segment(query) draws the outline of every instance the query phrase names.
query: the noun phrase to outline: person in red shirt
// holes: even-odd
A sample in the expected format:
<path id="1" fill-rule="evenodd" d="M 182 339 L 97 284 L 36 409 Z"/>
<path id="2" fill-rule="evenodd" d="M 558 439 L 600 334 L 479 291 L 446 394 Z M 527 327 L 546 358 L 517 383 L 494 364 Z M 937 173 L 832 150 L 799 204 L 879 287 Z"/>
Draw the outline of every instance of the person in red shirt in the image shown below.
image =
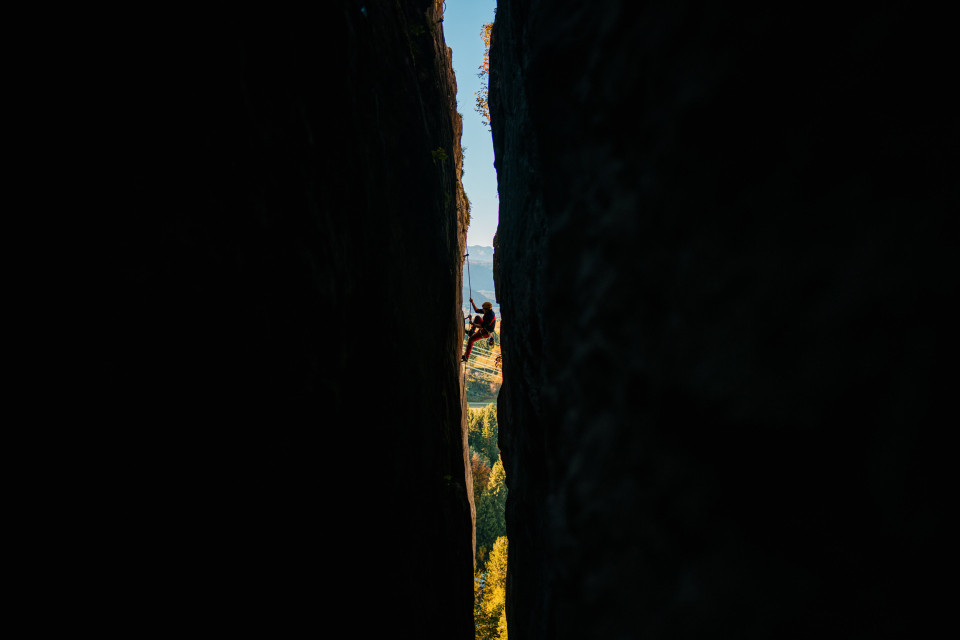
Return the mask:
<path id="1" fill-rule="evenodd" d="M 462 362 L 467 362 L 469 358 L 474 343 L 479 340 L 491 337 L 496 325 L 496 315 L 492 308 L 492 303 L 487 301 L 482 304 L 482 310 L 483 316 L 478 315 L 474 317 L 469 334 L 469 338 L 465 353 L 462 357 Z M 472 298 L 470 298 L 470 302 L 476 312 L 480 313 L 481 309 L 476 306 Z"/>

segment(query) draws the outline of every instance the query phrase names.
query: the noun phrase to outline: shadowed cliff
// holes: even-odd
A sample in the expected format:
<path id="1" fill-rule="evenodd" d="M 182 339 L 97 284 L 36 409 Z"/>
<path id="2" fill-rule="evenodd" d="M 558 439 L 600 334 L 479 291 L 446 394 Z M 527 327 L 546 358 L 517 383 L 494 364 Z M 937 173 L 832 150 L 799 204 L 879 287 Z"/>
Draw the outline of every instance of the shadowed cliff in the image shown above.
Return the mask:
<path id="1" fill-rule="evenodd" d="M 495 259 L 498 302 L 510 331 L 503 339 L 504 382 L 499 399 L 500 443 L 509 486 L 507 523 L 510 545 L 507 612 L 512 639 L 667 638 L 913 637 L 929 631 L 948 609 L 938 575 L 949 545 L 943 532 L 948 464 L 940 432 L 957 414 L 951 403 L 955 346 L 947 302 L 956 295 L 957 104 L 945 82 L 957 53 L 945 17 L 895 9 L 817 11 L 804 7 L 696 9 L 674 3 L 501 0 L 492 39 L 490 99 L 501 205 Z"/>
<path id="2" fill-rule="evenodd" d="M 90 216 L 106 222 L 91 251 L 105 266 L 89 308 L 97 322 L 85 414 L 92 417 L 84 477 L 98 480 L 84 492 L 85 557 L 97 578 L 85 591 L 101 603 L 85 614 L 119 623 L 129 617 L 171 626 L 230 631 L 293 626 L 314 633 L 341 623 L 363 637 L 385 637 L 399 626 L 423 638 L 472 638 L 472 495 L 458 358 L 463 333 L 459 305 L 465 222 L 455 81 L 442 32 L 442 5 L 432 0 L 393 2 L 332 2 L 305 9 L 223 7 L 174 15 L 131 8 L 121 29 L 90 25 L 84 33 L 100 56 L 89 67 L 104 105 L 90 128 L 101 135 L 107 161 L 93 170 L 101 199 Z"/>

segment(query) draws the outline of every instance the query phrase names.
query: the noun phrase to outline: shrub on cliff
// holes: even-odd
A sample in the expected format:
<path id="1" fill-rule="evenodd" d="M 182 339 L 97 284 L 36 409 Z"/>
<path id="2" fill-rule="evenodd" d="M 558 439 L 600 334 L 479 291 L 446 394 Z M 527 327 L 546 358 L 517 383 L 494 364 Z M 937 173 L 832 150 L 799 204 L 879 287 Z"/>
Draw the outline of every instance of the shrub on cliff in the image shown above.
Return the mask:
<path id="1" fill-rule="evenodd" d="M 490 48 L 493 23 L 487 23 L 482 26 L 481 37 L 485 46 L 485 50 L 483 59 L 478 76 L 482 80 L 480 89 L 476 94 L 476 104 L 475 111 L 480 113 L 483 124 L 489 128 L 490 126 L 490 112 L 488 100 L 489 94 L 487 79 L 489 75 L 490 63 Z"/>

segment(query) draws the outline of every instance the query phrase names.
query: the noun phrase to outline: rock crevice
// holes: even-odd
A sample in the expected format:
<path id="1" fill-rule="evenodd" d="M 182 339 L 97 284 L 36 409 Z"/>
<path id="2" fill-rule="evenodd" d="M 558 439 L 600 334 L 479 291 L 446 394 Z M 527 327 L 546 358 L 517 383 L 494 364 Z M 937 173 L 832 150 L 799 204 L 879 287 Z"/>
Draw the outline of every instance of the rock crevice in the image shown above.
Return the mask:
<path id="1" fill-rule="evenodd" d="M 110 269 L 96 287 L 93 390 L 87 394 L 101 447 L 88 460 L 103 473 L 86 510 L 91 530 L 104 535 L 121 524 L 124 533 L 108 545 L 92 536 L 91 547 L 106 582 L 135 584 L 137 589 L 105 588 L 102 595 L 118 608 L 154 619 L 156 605 L 172 627 L 198 613 L 222 631 L 264 623 L 275 633 L 283 625 L 316 630 L 343 623 L 362 636 L 388 637 L 401 625 L 423 638 L 472 638 L 473 505 L 458 357 L 463 333 L 459 305 L 466 218 L 455 79 L 442 31 L 442 3 L 431 0 L 391 2 L 337 1 L 307 8 L 197 9 L 187 18 L 130 8 L 125 28 L 89 27 L 110 56 L 89 67 L 107 80 L 110 113 L 98 127 L 107 162 L 98 168 L 111 234 L 94 240 Z"/>
<path id="2" fill-rule="evenodd" d="M 510 548 L 507 613 L 513 640 L 578 638 L 813 637 L 835 630 L 862 637 L 907 637 L 932 624 L 945 609 L 934 568 L 947 547 L 940 526 L 946 471 L 935 414 L 955 415 L 947 400 L 948 293 L 957 287 L 949 239 L 955 232 L 958 103 L 942 83 L 953 46 L 941 19 L 893 9 L 833 9 L 828 20 L 805 7 L 715 11 L 662 2 L 500 0 L 491 49 L 490 99 L 501 208 L 496 244 L 497 296 L 510 331 L 503 339 L 504 381 L 499 400 L 501 447 L 510 491 L 506 514 Z"/>

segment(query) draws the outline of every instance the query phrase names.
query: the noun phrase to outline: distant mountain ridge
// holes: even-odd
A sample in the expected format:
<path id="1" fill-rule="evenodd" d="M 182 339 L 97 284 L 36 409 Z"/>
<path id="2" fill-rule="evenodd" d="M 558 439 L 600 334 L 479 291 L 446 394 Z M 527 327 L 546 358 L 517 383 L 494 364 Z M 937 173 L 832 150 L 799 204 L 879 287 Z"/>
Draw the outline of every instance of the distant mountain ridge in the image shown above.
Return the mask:
<path id="1" fill-rule="evenodd" d="M 493 248 L 488 246 L 472 245 L 467 248 L 469 264 L 465 261 L 463 272 L 463 307 L 469 310 L 469 300 L 471 293 L 475 303 L 479 307 L 485 300 L 493 303 L 495 309 L 499 307 L 495 297 L 495 289 L 493 279 Z"/>
<path id="2" fill-rule="evenodd" d="M 494 249 L 488 246 L 473 245 L 466 248 L 471 264 L 481 264 L 488 263 L 492 265 Z"/>

